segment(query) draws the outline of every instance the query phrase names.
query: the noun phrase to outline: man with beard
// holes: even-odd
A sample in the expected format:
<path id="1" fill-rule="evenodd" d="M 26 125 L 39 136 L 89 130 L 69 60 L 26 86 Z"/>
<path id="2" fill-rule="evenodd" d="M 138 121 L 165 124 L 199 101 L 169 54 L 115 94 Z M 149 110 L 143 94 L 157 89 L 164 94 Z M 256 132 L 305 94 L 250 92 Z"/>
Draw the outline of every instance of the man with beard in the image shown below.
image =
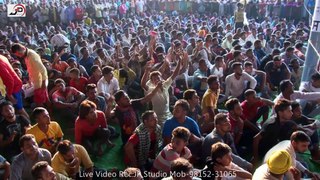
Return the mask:
<path id="1" fill-rule="evenodd" d="M 1 148 L 0 154 L 4 156 L 10 163 L 12 157 L 20 153 L 21 151 L 19 145 L 19 138 L 23 135 L 25 134 L 26 130 L 30 125 L 30 120 L 25 118 L 24 116 L 16 115 L 15 116 L 15 111 L 13 106 L 11 102 L 7 101 L 4 101 L 0 106 L 0 112 L 3 119 L 0 123 L 0 150 Z"/>
<path id="2" fill-rule="evenodd" d="M 10 179 L 33 179 L 31 172 L 33 165 L 40 161 L 45 161 L 51 164 L 51 154 L 48 150 L 40 148 L 39 148 L 34 136 L 30 134 L 25 134 L 27 135 L 22 136 L 19 141 L 19 145 L 22 151 L 20 154 L 15 157 L 12 163 L 10 173 Z"/>
<path id="3" fill-rule="evenodd" d="M 273 153 L 278 150 L 284 150 L 288 152 L 291 156 L 292 160 L 292 166 L 298 169 L 301 173 L 305 173 L 309 178 L 312 178 L 319 179 L 320 176 L 311 172 L 300 162 L 296 159 L 296 153 L 303 153 L 308 150 L 308 147 L 311 141 L 308 135 L 302 131 L 296 131 L 294 132 L 293 132 L 290 138 L 290 140 L 285 140 L 280 142 L 267 152 L 267 153 L 264 158 L 264 162 L 266 162 Z M 287 172 L 286 175 L 289 179 L 293 179 L 291 178 L 291 173 Z"/>
<path id="4" fill-rule="evenodd" d="M 134 133 L 130 137 L 124 149 L 126 155 L 125 160 L 128 165 L 132 167 L 138 167 L 143 170 L 150 170 L 152 165 L 152 161 L 156 158 L 157 153 L 161 150 L 162 140 L 162 136 L 161 127 L 157 123 L 158 119 L 156 113 L 153 111 L 147 111 L 142 114 L 142 119 L 143 123 L 142 123 L 136 128 Z"/>
<path id="5" fill-rule="evenodd" d="M 281 99 L 276 102 L 274 108 L 276 115 L 269 118 L 263 125 L 259 133 L 254 137 L 253 142 L 253 162 L 255 166 L 263 157 L 266 153 L 270 149 L 279 142 L 283 140 L 290 139 L 291 134 L 297 127 L 296 123 L 291 120 L 293 112 L 292 114 L 291 102 L 285 99 Z"/>
<path id="6" fill-rule="evenodd" d="M 35 102 L 37 106 L 42 106 L 46 103 L 48 107 L 50 107 L 47 87 L 48 79 L 47 71 L 41 60 L 40 56 L 34 51 L 31 49 L 29 49 L 24 46 L 20 44 L 14 44 L 11 49 L 12 53 L 19 58 L 20 58 L 24 59 L 29 75 L 29 77 L 34 86 L 34 102 Z"/>
<path id="7" fill-rule="evenodd" d="M 162 81 L 160 81 L 154 89 L 148 94 L 142 98 L 138 99 L 135 99 L 131 100 L 128 95 L 124 91 L 120 90 L 114 94 L 115 100 L 117 104 L 113 111 L 111 113 L 111 117 L 115 117 L 119 123 L 120 124 L 121 132 L 121 138 L 124 145 L 125 145 L 132 134 L 140 122 L 137 115 L 139 111 L 143 106 L 145 103 L 150 102 L 152 98 L 162 86 Z"/>
<path id="8" fill-rule="evenodd" d="M 58 123 L 54 121 L 51 121 L 51 118 L 48 112 L 45 108 L 41 107 L 38 107 L 33 110 L 32 115 L 34 119 L 38 122 L 26 131 L 27 134 L 32 134 L 34 135 L 39 147 L 49 150 L 53 155 L 56 151 L 56 147 L 63 137 L 63 133 Z"/>
<path id="9" fill-rule="evenodd" d="M 267 78 L 267 82 L 269 85 L 271 90 L 276 90 L 275 87 L 279 87 L 281 81 L 286 79 L 290 79 L 291 74 L 289 69 L 287 65 L 284 63 L 282 61 L 280 56 L 275 56 L 274 58 L 273 56 L 273 61 L 268 62 L 265 67 L 266 76 Z"/>
<path id="10" fill-rule="evenodd" d="M 234 142 L 234 140 L 230 132 L 231 130 L 231 126 L 230 121 L 227 117 L 227 114 L 222 113 L 218 113 L 214 118 L 214 121 L 215 127 L 211 133 L 210 133 L 206 136 L 202 145 L 202 161 L 206 161 L 207 157 L 209 157 L 211 153 L 211 146 L 216 143 L 219 142 L 225 143 L 229 145 L 232 151 L 232 156 L 234 163 L 241 167 L 250 171 L 252 170 L 252 164 L 243 159 L 238 155 Z"/>

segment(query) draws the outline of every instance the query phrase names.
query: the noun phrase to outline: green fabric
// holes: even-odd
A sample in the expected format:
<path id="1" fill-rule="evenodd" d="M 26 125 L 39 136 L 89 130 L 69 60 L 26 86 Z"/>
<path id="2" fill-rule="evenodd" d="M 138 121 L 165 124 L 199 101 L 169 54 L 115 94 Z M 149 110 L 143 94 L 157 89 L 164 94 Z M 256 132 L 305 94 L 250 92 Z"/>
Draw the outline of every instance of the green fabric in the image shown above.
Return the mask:
<path id="1" fill-rule="evenodd" d="M 301 158 L 303 163 L 304 162 L 306 163 L 308 168 L 311 172 L 315 172 L 320 173 L 320 164 L 315 162 L 310 159 L 311 157 L 310 151 L 308 151 L 304 153 L 298 153 L 297 156 L 300 160 Z"/>
<path id="2" fill-rule="evenodd" d="M 109 170 L 111 169 L 124 170 L 125 168 L 124 159 L 124 155 L 123 151 L 122 142 L 120 136 L 116 139 L 111 141 L 116 145 L 116 146 L 112 148 L 103 147 L 104 151 L 104 155 L 101 157 L 92 157 L 91 156 L 92 160 L 97 167 Z M 119 125 L 112 124 L 114 125 L 111 126 L 115 127 L 117 132 L 120 133 L 120 129 Z"/>
<path id="3" fill-rule="evenodd" d="M 117 139 L 113 139 L 112 141 L 116 146 L 112 148 L 109 148 L 103 145 L 104 155 L 100 157 L 95 157 L 91 156 L 92 161 L 93 161 L 95 166 L 104 169 L 108 170 L 113 169 L 121 170 L 125 169 L 125 167 L 123 155 L 123 150 L 122 143 L 120 135 Z M 53 119 L 52 117 L 53 122 L 55 119 L 59 124 L 64 134 L 64 139 L 68 139 L 73 142 L 74 142 L 74 122 L 69 122 L 63 115 L 55 113 Z M 114 127 L 118 133 L 120 133 L 120 129 L 119 125 L 115 124 L 109 124 Z"/>

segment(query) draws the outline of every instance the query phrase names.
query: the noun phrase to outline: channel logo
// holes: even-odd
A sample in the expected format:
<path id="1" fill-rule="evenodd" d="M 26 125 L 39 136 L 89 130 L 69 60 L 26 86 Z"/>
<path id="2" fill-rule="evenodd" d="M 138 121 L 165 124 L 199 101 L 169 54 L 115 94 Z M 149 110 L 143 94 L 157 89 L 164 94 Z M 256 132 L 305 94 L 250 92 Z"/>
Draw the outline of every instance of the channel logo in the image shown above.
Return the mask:
<path id="1" fill-rule="evenodd" d="M 7 10 L 7 16 L 10 17 L 26 17 L 26 6 L 23 4 L 8 4 L 7 7 L 8 7 Z"/>

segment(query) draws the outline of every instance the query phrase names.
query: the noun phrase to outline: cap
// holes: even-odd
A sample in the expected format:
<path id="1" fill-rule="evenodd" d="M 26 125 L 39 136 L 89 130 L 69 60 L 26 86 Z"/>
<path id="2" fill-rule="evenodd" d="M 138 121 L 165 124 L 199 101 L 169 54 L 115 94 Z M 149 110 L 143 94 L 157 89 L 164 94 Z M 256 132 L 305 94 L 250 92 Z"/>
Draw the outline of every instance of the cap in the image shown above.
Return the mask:
<path id="1" fill-rule="evenodd" d="M 283 174 L 288 171 L 292 164 L 292 160 L 290 154 L 286 151 L 282 150 L 280 151 L 276 151 L 273 153 L 272 154 L 267 161 L 267 164 L 270 172 L 276 174 Z"/>

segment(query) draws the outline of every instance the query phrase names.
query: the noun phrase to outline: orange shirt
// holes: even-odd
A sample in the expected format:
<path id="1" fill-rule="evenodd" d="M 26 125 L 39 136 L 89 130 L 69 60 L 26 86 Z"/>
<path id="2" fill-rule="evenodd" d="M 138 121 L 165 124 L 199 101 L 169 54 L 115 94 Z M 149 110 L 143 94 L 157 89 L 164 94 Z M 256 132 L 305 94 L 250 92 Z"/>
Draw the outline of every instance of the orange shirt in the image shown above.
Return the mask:
<path id="1" fill-rule="evenodd" d="M 56 70 L 64 73 L 69 66 L 66 62 L 62 61 L 59 61 L 59 63 L 54 63 L 52 64 L 52 68 Z"/>

